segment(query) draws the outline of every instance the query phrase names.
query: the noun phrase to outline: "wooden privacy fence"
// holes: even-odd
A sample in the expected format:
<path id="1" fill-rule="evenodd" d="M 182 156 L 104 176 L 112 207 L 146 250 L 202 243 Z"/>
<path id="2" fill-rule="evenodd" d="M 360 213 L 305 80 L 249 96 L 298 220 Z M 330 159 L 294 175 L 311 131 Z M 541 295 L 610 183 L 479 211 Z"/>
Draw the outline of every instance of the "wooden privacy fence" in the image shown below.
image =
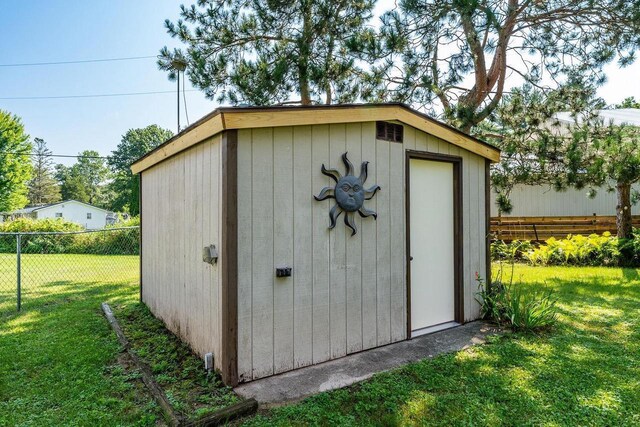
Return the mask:
<path id="1" fill-rule="evenodd" d="M 600 234 L 608 231 L 615 235 L 616 231 L 616 216 L 598 216 L 563 216 L 531 217 L 492 217 L 490 225 L 493 239 L 506 241 L 521 240 L 543 241 L 552 237 L 563 238 L 570 234 L 578 234 L 587 235 L 595 233 Z M 633 227 L 640 227 L 640 215 L 632 216 Z"/>

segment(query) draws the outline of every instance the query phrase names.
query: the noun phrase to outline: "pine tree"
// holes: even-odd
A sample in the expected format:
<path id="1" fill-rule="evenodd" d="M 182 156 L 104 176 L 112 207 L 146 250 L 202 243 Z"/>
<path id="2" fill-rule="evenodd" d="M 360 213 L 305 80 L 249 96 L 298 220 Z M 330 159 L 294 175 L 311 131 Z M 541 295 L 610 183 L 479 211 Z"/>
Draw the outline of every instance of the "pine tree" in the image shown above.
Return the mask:
<path id="1" fill-rule="evenodd" d="M 374 5 L 374 0 L 297 0 L 287 1 L 255 0 L 249 2 L 237 0 L 221 2 L 217 0 L 201 0 L 190 7 L 181 6 L 181 19 L 174 23 L 167 20 L 165 24 L 169 34 L 186 45 L 186 50 L 163 48 L 160 53 L 159 68 L 169 72 L 169 78 L 176 78 L 176 64 L 186 64 L 188 76 L 194 86 L 204 91 L 208 98 L 223 101 L 261 105 L 285 103 L 300 103 L 304 105 L 320 102 L 328 103 L 353 101 L 358 98 L 361 71 L 354 57 L 374 36 L 372 31 L 366 27 Z M 296 94 L 300 97 L 291 101 L 292 94 Z"/>
<path id="2" fill-rule="evenodd" d="M 28 193 L 29 203 L 32 205 L 39 205 L 57 202 L 61 199 L 60 188 L 53 175 L 53 161 L 51 156 L 51 152 L 46 146 L 46 142 L 40 138 L 35 138 L 33 142 L 33 154 L 32 161 L 33 177 L 28 183 L 29 192 Z"/>
<path id="3" fill-rule="evenodd" d="M 496 191 L 499 211 L 508 213 L 512 208 L 509 195 L 515 185 L 520 184 L 548 186 L 557 191 L 562 191 L 568 188 L 585 189 L 591 198 L 599 191 L 615 191 L 617 195 L 616 215 L 618 238 L 632 238 L 631 206 L 638 198 L 638 194 L 633 194 L 632 185 L 640 181 L 640 127 L 609 124 L 598 118 L 598 110 L 605 105 L 603 100 L 595 98 L 595 89 L 576 88 L 572 91 L 557 91 L 545 93 L 529 85 L 512 91 L 496 111 L 492 122 L 493 128 L 490 134 L 484 134 L 502 149 L 502 160 L 492 171 L 492 187 Z M 554 116 L 561 111 L 571 111 L 575 116 L 575 122 L 570 124 L 560 123 Z"/>
<path id="4" fill-rule="evenodd" d="M 384 15 L 380 47 L 385 49 L 373 56 L 379 58 L 373 69 L 369 98 L 399 100 L 429 109 L 437 102 L 442 105 L 447 119 L 456 126 L 467 131 L 484 120 L 497 108 L 507 88 L 507 79 L 528 83 L 544 91 L 557 89 L 563 85 L 602 84 L 605 80 L 603 66 L 617 58 L 620 67 L 633 63 L 640 40 L 640 2 L 615 0 L 546 0 L 542 1 L 516 0 L 501 1 L 469 0 L 438 1 L 434 0 L 400 0 L 397 8 Z"/>

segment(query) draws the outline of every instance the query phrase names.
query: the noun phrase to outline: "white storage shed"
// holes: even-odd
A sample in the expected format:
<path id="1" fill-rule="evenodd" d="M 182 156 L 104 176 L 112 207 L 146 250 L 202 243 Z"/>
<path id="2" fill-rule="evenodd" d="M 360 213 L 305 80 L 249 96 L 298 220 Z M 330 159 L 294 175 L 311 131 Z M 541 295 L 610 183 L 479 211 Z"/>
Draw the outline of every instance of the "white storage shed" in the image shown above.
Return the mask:
<path id="1" fill-rule="evenodd" d="M 215 366 L 227 384 L 233 385 L 307 366 L 471 321 L 479 317 L 476 275 L 489 276 L 489 164 L 500 159 L 498 149 L 400 104 L 217 109 L 133 164 L 132 171 L 141 175 L 142 299 L 156 316 L 200 354 L 213 353 Z"/>

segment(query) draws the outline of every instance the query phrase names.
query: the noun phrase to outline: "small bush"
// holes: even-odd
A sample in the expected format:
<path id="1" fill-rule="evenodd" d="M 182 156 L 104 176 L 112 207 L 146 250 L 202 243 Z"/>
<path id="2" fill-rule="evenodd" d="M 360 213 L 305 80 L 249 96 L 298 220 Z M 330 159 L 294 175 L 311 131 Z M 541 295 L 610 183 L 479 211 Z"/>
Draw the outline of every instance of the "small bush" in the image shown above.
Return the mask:
<path id="1" fill-rule="evenodd" d="M 541 291 L 527 291 L 521 285 L 517 285 L 512 282 L 506 284 L 501 281 L 495 281 L 490 286 L 478 276 L 479 289 L 476 300 L 481 304 L 481 313 L 483 318 L 510 327 L 515 331 L 531 332 L 551 328 L 557 321 L 557 300 L 553 292 L 549 290 Z"/>
<path id="2" fill-rule="evenodd" d="M 10 233 L 25 232 L 57 232 L 80 231 L 84 229 L 81 225 L 73 222 L 67 221 L 61 218 L 53 219 L 51 218 L 43 219 L 19 218 L 14 220 L 0 223 L 0 232 Z"/>
<path id="3" fill-rule="evenodd" d="M 570 235 L 563 239 L 550 238 L 543 244 L 526 252 L 524 258 L 533 265 L 599 265 L 603 266 L 618 265 L 621 261 L 619 246 L 619 239 L 610 235 L 610 233 L 606 232 L 601 235 L 593 234 L 588 236 L 578 235 Z"/>
<path id="4" fill-rule="evenodd" d="M 83 230 L 83 227 L 78 224 L 62 219 L 42 219 L 38 220 L 29 218 L 19 218 L 15 220 L 0 223 L 0 233 L 15 233 L 22 232 L 26 233 L 49 232 L 70 232 Z M 73 244 L 74 239 L 74 235 L 32 235 L 23 238 L 21 248 L 24 253 L 60 253 Z M 0 236 L 0 252 L 5 253 L 12 253 L 16 252 L 17 242 L 15 236 Z"/>
<path id="5" fill-rule="evenodd" d="M 108 230 L 115 228 L 139 226 L 139 217 L 134 217 L 108 227 L 103 231 L 73 234 L 37 234 L 23 235 L 21 249 L 22 253 L 59 254 L 88 254 L 111 255 L 139 255 L 139 229 L 134 228 L 125 230 Z M 76 232 L 85 230 L 81 225 L 61 219 L 39 219 L 22 218 L 0 224 L 0 233 Z M 0 253 L 15 253 L 17 240 L 14 235 L 2 235 L 0 239 Z"/>
<path id="6" fill-rule="evenodd" d="M 515 241 L 508 243 L 501 241 L 493 242 L 491 246 L 491 253 L 493 261 L 522 261 L 534 266 L 561 265 L 590 266 L 640 266 L 640 230 L 634 230 L 633 239 L 620 239 L 606 232 L 601 235 L 593 234 L 588 236 L 580 235 L 569 235 L 563 239 L 550 238 L 544 243 L 536 245 L 526 241 Z"/>
<path id="7" fill-rule="evenodd" d="M 557 317 L 557 300 L 553 292 L 549 290 L 536 292 L 525 292 L 521 286 L 514 286 L 510 288 L 508 315 L 510 324 L 515 331 L 529 331 L 545 329 L 552 327 L 556 323 Z"/>
<path id="8" fill-rule="evenodd" d="M 121 220 L 116 223 L 112 225 L 107 226 L 107 228 L 114 228 L 129 227 L 140 226 L 140 217 L 138 216 L 133 216 L 125 220 Z"/>
<path id="9" fill-rule="evenodd" d="M 534 246 L 530 241 L 522 240 L 515 240 L 509 243 L 502 241 L 496 241 L 491 244 L 491 257 L 493 261 L 505 260 L 512 261 L 519 261 L 523 260 L 526 253 L 534 248 Z"/>

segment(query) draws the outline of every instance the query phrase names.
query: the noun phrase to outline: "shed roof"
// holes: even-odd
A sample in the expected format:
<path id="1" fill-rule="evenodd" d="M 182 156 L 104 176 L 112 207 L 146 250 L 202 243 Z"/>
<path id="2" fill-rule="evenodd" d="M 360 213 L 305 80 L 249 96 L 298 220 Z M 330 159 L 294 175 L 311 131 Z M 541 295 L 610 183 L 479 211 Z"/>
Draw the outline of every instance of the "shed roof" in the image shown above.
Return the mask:
<path id="1" fill-rule="evenodd" d="M 215 110 L 142 157 L 132 164 L 131 169 L 133 173 L 139 173 L 172 156 L 224 130 L 288 126 L 396 120 L 419 129 L 495 162 L 499 160 L 500 152 L 496 147 L 458 130 L 400 103 L 390 103 L 386 104 L 351 104 L 307 106 L 239 107 L 222 107 Z"/>

